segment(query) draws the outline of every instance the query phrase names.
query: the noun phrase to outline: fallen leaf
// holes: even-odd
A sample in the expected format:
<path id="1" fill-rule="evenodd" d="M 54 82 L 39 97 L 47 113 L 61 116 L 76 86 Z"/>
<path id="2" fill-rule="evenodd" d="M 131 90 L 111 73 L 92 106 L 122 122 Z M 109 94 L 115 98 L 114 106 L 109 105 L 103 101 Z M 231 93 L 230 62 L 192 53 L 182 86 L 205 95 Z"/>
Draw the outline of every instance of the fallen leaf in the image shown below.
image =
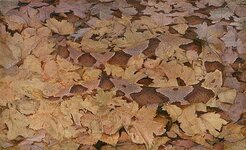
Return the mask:
<path id="1" fill-rule="evenodd" d="M 184 97 L 188 95 L 193 89 L 193 87 L 191 86 L 185 86 L 183 87 L 175 87 L 161 88 L 157 89 L 157 92 L 159 92 L 164 95 L 168 97 L 169 99 L 169 101 L 170 103 L 179 102 L 182 104 L 187 104 L 187 101 L 184 100 Z"/>
<path id="2" fill-rule="evenodd" d="M 158 130 L 160 129 L 162 125 L 160 123 L 153 121 L 154 116 L 155 118 L 156 112 L 156 106 L 151 106 L 151 105 L 147 107 L 142 107 L 135 116 L 136 118 L 136 120 L 132 122 L 132 127 L 128 129 L 127 130 L 127 131 L 131 138 L 133 142 L 138 143 L 140 144 L 145 143 L 147 148 L 148 148 L 152 147 L 154 138 L 153 134 L 157 134 L 161 131 Z M 162 132 L 164 133 L 163 130 Z"/>
<path id="3" fill-rule="evenodd" d="M 235 89 L 225 89 L 221 91 L 221 93 L 220 91 L 218 95 L 219 101 L 226 103 L 228 103 L 233 104 L 236 97 L 237 93 Z"/>
<path id="4" fill-rule="evenodd" d="M 18 136 L 29 137 L 33 136 L 34 132 L 33 130 L 27 128 L 30 124 L 29 119 L 27 117 L 16 110 L 12 108 L 8 109 L 6 109 L 1 115 L 1 120 L 6 124 L 8 128 L 7 137 L 9 140 L 13 140 L 14 139 Z"/>
<path id="5" fill-rule="evenodd" d="M 126 96 L 130 98 L 131 97 L 130 94 L 133 93 L 137 93 L 141 91 L 142 89 L 141 87 L 135 84 L 131 83 L 130 83 L 126 80 L 115 79 L 111 79 L 111 80 L 113 83 L 116 89 L 120 90 L 125 93 Z"/>
<path id="6" fill-rule="evenodd" d="M 47 27 L 51 29 L 53 32 L 61 34 L 62 35 L 66 35 L 75 33 L 74 32 L 74 28 L 72 23 L 70 23 L 66 20 L 59 21 L 54 18 L 50 18 L 52 19 L 48 19 L 46 22 Z"/>

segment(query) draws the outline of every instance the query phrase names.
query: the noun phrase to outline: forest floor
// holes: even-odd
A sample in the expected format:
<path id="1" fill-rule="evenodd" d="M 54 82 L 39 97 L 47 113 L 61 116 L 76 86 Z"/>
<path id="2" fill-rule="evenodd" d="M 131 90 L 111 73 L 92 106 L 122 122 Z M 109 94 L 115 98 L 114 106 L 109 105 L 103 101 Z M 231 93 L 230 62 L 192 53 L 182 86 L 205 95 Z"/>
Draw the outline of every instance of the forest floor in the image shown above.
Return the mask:
<path id="1" fill-rule="evenodd" d="M 0 0 L 0 149 L 13 150 L 93 150 L 97 149 L 108 150 L 188 150 L 246 150 L 246 144 L 246 0 L 241 0 Z"/>

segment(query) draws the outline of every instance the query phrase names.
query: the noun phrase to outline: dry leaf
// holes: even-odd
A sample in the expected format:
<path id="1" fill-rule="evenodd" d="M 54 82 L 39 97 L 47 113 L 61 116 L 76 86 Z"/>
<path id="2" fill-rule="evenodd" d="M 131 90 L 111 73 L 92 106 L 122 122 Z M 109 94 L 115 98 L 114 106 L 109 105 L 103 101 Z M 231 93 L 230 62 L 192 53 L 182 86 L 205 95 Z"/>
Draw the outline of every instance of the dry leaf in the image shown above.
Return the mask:
<path id="1" fill-rule="evenodd" d="M 141 91 L 142 89 L 141 87 L 135 84 L 131 83 L 130 83 L 126 80 L 115 79 L 111 79 L 111 80 L 113 83 L 116 89 L 120 90 L 125 93 L 126 96 L 129 97 L 130 97 L 130 94 L 133 93 L 137 93 Z"/>
<path id="2" fill-rule="evenodd" d="M 70 23 L 66 20 L 59 21 L 54 18 L 52 18 L 46 21 L 46 23 L 47 27 L 51 29 L 53 32 L 58 33 L 62 35 L 73 34 L 74 32 L 74 28 L 72 23 Z"/>
<path id="3" fill-rule="evenodd" d="M 162 127 L 161 123 L 153 121 L 154 116 L 155 118 L 156 112 L 156 106 L 151 106 L 151 105 L 147 107 L 142 107 L 136 115 L 135 114 L 136 120 L 132 122 L 132 127 L 130 127 L 127 131 L 130 136 L 132 141 L 140 144 L 145 143 L 148 148 L 151 147 L 152 147 L 154 138 L 153 134 L 157 134 L 161 131 L 158 130 Z M 161 132 L 164 133 L 164 131 Z"/>
<path id="4" fill-rule="evenodd" d="M 228 103 L 233 104 L 237 94 L 235 89 L 224 89 L 220 92 L 219 93 L 218 95 L 219 101 L 226 103 Z"/>
<path id="5" fill-rule="evenodd" d="M 177 119 L 181 124 L 180 125 L 181 129 L 185 132 L 186 135 L 193 136 L 197 134 L 199 134 L 203 136 L 206 134 L 206 130 L 208 130 L 210 134 L 214 135 L 215 136 L 219 136 L 219 132 L 216 130 L 220 130 L 223 124 L 224 126 L 228 122 L 220 118 L 220 115 L 213 112 L 209 112 L 204 114 L 199 117 L 197 116 L 196 111 L 201 111 L 199 105 L 194 105 L 194 104 L 190 106 L 189 106 L 182 110 L 181 114 L 180 111 L 180 109 L 176 108 L 171 105 L 164 106 L 164 109 L 166 109 L 174 121 L 175 120 Z M 172 109 L 175 108 L 175 110 Z"/>
<path id="6" fill-rule="evenodd" d="M 219 0 L 213 1 L 205 0 L 193 1 L 168 0 L 164 1 L 148 0 L 137 1 L 121 0 L 61 0 L 57 1 L 23 0 L 8 2 L 0 0 L 0 121 L 0 149 L 42 150 L 47 149 L 55 150 L 100 149 L 148 149 L 152 150 L 165 149 L 169 150 L 180 149 L 213 149 L 217 150 L 228 149 L 245 149 L 245 115 L 246 60 L 245 15 L 246 9 L 244 0 Z"/>
<path id="7" fill-rule="evenodd" d="M 157 92 L 159 92 L 164 95 L 168 97 L 170 103 L 179 102 L 182 104 L 187 104 L 187 101 L 184 100 L 184 97 L 188 95 L 189 93 L 193 91 L 193 87 L 191 86 L 186 86 L 182 87 L 175 87 L 161 88 L 157 89 Z"/>
<path id="8" fill-rule="evenodd" d="M 12 108 L 8 109 L 6 109 L 1 115 L 1 120 L 6 124 L 8 128 L 7 137 L 9 140 L 13 140 L 13 139 L 17 138 L 17 136 L 29 137 L 33 136 L 34 132 L 33 130 L 27 128 L 30 124 L 29 119 L 24 115 Z"/>

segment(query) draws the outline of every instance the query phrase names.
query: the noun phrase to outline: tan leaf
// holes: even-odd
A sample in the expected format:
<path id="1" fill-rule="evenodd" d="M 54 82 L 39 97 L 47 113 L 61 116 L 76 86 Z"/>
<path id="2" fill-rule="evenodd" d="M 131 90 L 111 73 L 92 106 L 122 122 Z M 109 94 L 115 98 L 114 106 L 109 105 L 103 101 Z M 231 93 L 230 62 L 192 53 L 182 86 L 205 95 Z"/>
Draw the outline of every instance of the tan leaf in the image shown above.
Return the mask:
<path id="1" fill-rule="evenodd" d="M 162 124 L 153 120 L 156 114 L 156 108 L 158 108 L 154 105 L 150 105 L 146 107 L 142 107 L 136 115 L 135 114 L 136 119 L 137 120 L 133 121 L 130 127 L 126 129 L 132 141 L 136 143 L 143 144 L 144 142 L 148 148 L 152 146 L 153 145 L 154 135 L 155 134 L 159 134 L 160 130 L 161 127 L 162 129 Z M 166 131 L 162 131 L 163 134 Z"/>
<path id="2" fill-rule="evenodd" d="M 205 81 L 202 84 L 203 87 L 209 89 L 214 90 L 212 91 L 217 92 L 218 88 L 220 88 L 222 85 L 222 75 L 221 71 L 217 70 L 213 71 L 215 72 L 207 73 L 205 77 Z"/>
<path id="3" fill-rule="evenodd" d="M 200 116 L 201 120 L 202 118 L 203 123 L 208 130 L 209 130 L 210 134 L 215 135 L 213 136 L 218 136 L 219 134 L 219 132 L 217 132 L 221 129 L 222 125 L 223 125 L 227 124 L 227 120 L 226 122 L 225 120 L 220 118 L 220 115 L 213 112 L 209 113 L 207 113 Z"/>
<path id="4" fill-rule="evenodd" d="M 31 72 L 41 74 L 42 72 L 41 63 L 34 55 L 31 55 L 27 56 L 23 63 L 23 66 L 22 64 L 21 68 L 31 71 Z"/>
<path id="5" fill-rule="evenodd" d="M 205 135 L 207 130 L 208 130 L 210 134 L 217 137 L 219 134 L 218 130 L 220 130 L 222 126 L 223 125 L 227 124 L 227 120 L 226 122 L 225 120 L 220 118 L 220 115 L 213 112 L 206 113 L 202 115 L 199 118 L 198 115 L 197 116 L 196 111 L 204 111 L 206 112 L 205 104 L 201 104 L 194 104 L 190 106 L 187 107 L 180 112 L 180 109 L 174 107 L 178 107 L 176 106 L 171 106 L 169 109 L 170 105 L 165 106 L 164 106 L 172 118 L 173 119 L 175 120 L 177 117 L 177 119 L 180 123 L 181 130 L 182 129 L 185 133 L 186 135 L 193 136 L 197 134 L 203 136 Z M 171 109 L 172 108 L 176 108 L 174 109 L 177 111 L 174 111 Z M 179 116 L 177 115 L 180 114 Z"/>
<path id="6" fill-rule="evenodd" d="M 229 124 L 224 127 L 223 127 L 222 131 L 219 135 L 220 138 L 224 138 L 226 141 L 233 142 L 239 141 L 245 138 L 245 135 L 243 133 L 243 129 L 244 127 L 240 125 L 231 123 Z"/>
<path id="7" fill-rule="evenodd" d="M 162 108 L 162 109 L 167 111 L 174 122 L 175 121 L 179 118 L 178 117 L 182 114 L 182 109 L 181 109 L 175 105 L 164 105 Z"/>
<path id="8" fill-rule="evenodd" d="M 62 113 L 67 116 L 70 117 L 70 116 L 72 117 L 75 124 L 79 126 L 81 125 L 80 123 L 80 119 L 84 114 L 84 112 L 80 110 L 82 110 L 84 108 L 81 103 L 82 99 L 80 96 L 75 96 L 73 97 L 69 100 L 67 100 L 62 102 L 60 108 Z"/>
<path id="9" fill-rule="evenodd" d="M 181 34 L 185 34 L 186 31 L 189 26 L 188 25 L 184 23 L 185 24 L 179 24 L 172 26 L 173 28 Z"/>
<path id="10" fill-rule="evenodd" d="M 233 104 L 236 97 L 237 93 L 235 89 L 224 89 L 220 92 L 219 93 L 218 95 L 219 101 L 226 103 L 228 103 Z"/>
<path id="11" fill-rule="evenodd" d="M 157 89 L 157 92 L 159 92 L 164 95 L 168 97 L 170 102 L 170 103 L 179 102 L 182 104 L 187 104 L 188 102 L 184 100 L 184 97 L 188 95 L 189 93 L 193 91 L 193 87 L 191 86 L 181 86 L 179 87 L 173 87 L 161 88 Z"/>
<path id="12" fill-rule="evenodd" d="M 74 32 L 74 28 L 72 23 L 70 23 L 66 20 L 59 21 L 54 18 L 51 18 L 47 20 L 46 23 L 47 27 L 49 27 L 53 32 L 61 34 L 62 35 L 66 35 L 75 33 Z"/>
<path id="13" fill-rule="evenodd" d="M 246 144 L 246 139 L 241 139 L 243 140 L 240 140 L 236 142 L 231 142 L 233 143 L 228 142 L 224 144 L 224 149 L 227 150 L 242 150 L 246 149 L 246 145 L 245 142 Z"/>
<path id="14" fill-rule="evenodd" d="M 111 136 L 104 134 L 103 134 L 100 140 L 111 145 L 115 146 L 117 144 L 119 137 L 119 133 L 118 132 L 113 135 L 109 135 Z"/>
<path id="15" fill-rule="evenodd" d="M 1 119 L 7 126 L 8 128 L 7 137 L 9 140 L 13 140 L 14 139 L 18 136 L 29 137 L 33 136 L 34 132 L 33 130 L 27 128 L 29 125 L 30 124 L 27 117 L 22 114 L 16 110 L 12 108 L 8 109 L 7 109 L 0 115 L 2 116 Z"/>

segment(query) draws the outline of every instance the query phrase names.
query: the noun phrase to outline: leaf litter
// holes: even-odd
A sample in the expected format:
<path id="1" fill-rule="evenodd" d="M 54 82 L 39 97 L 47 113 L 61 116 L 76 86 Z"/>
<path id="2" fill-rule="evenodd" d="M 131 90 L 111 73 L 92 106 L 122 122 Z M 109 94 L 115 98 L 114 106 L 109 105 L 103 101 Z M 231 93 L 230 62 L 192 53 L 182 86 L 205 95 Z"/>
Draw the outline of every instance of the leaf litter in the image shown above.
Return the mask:
<path id="1" fill-rule="evenodd" d="M 113 149 L 148 149 L 152 150 L 163 149 L 171 150 L 176 149 L 190 149 L 241 150 L 246 149 L 246 49 L 246 28 L 245 24 L 246 4 L 244 0 L 219 0 L 215 1 L 201 0 L 192 1 L 170 0 L 92 0 L 56 0 L 52 1 L 42 0 L 15 0 L 11 1 L 0 1 L 0 132 L 0 149 L 20 149 L 24 150 L 61 149 L 67 150 L 98 149 L 106 150 Z"/>

